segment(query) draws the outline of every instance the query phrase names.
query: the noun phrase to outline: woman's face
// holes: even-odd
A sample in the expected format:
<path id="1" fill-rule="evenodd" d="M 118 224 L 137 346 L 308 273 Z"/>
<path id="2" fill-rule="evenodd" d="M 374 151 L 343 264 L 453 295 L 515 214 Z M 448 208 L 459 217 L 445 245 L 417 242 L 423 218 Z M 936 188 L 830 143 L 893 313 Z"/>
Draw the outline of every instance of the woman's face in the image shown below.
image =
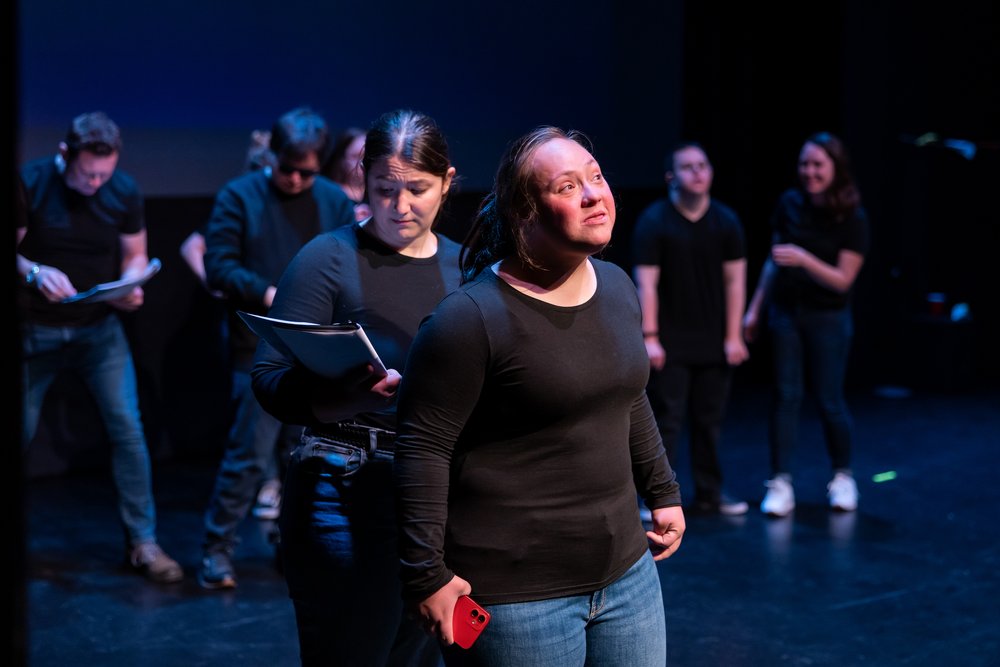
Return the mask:
<path id="1" fill-rule="evenodd" d="M 808 194 L 815 196 L 824 193 L 833 183 L 835 172 L 834 163 L 824 149 L 814 143 L 806 142 L 800 153 L 798 165 L 798 173 L 801 185 Z"/>
<path id="2" fill-rule="evenodd" d="M 375 161 L 366 177 L 375 236 L 397 250 L 423 240 L 430 232 L 456 171 L 452 166 L 444 177 L 420 170 L 397 156 Z"/>
<path id="3" fill-rule="evenodd" d="M 616 217 L 616 208 L 611 190 L 604 178 L 599 165 L 590 152 L 574 141 L 566 139 L 554 139 L 537 148 L 530 162 L 534 188 L 538 195 L 538 219 L 526 229 L 526 240 L 531 252 L 563 254 L 567 253 L 588 256 L 600 251 L 609 243 Z"/>

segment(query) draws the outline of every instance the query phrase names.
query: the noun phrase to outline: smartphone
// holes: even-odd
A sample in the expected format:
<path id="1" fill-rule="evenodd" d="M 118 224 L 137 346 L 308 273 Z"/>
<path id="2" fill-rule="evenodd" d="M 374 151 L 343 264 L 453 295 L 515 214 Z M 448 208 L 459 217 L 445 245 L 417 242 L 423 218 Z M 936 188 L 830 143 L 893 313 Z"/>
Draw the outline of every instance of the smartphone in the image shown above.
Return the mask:
<path id="1" fill-rule="evenodd" d="M 461 647 L 467 649 L 471 647 L 488 624 L 491 618 L 491 614 L 466 595 L 458 597 L 453 614 L 453 633 L 455 642 Z"/>

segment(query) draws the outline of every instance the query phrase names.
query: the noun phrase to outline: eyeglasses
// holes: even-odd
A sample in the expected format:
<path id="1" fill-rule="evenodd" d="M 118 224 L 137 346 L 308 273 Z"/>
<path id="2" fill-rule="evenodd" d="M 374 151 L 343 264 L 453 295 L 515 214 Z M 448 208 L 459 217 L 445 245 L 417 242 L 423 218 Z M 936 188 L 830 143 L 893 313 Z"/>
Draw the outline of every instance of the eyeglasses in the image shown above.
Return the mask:
<path id="1" fill-rule="evenodd" d="M 306 180 L 314 177 L 320 174 L 318 170 L 299 168 L 284 164 L 279 164 L 277 168 L 283 175 L 290 176 L 293 174 L 298 173 L 301 179 Z"/>

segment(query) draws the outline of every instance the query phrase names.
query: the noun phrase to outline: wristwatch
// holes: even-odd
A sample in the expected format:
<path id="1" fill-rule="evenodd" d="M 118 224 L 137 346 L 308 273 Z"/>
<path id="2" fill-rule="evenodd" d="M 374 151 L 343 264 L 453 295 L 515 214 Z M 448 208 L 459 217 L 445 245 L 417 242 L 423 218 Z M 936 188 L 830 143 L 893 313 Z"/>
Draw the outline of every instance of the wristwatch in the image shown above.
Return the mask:
<path id="1" fill-rule="evenodd" d="M 33 286 L 37 285 L 37 277 L 40 271 L 40 265 L 36 263 L 31 266 L 31 267 L 25 276 L 25 281 L 26 285 Z"/>

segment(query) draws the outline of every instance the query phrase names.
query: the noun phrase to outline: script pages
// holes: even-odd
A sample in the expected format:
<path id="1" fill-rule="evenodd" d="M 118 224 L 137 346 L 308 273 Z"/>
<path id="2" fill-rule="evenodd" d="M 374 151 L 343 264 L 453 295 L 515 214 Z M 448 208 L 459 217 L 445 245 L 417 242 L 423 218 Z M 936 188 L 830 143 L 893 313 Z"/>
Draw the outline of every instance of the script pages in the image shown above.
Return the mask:
<path id="1" fill-rule="evenodd" d="M 63 299 L 60 303 L 88 303 L 114 300 L 126 296 L 136 287 L 143 285 L 160 271 L 161 265 L 160 259 L 155 258 L 150 259 L 144 272 L 136 277 L 99 284 L 87 290 Z"/>
<path id="2" fill-rule="evenodd" d="M 238 311 L 239 315 L 253 332 L 291 359 L 295 360 L 313 372 L 328 378 L 338 378 L 346 372 L 364 364 L 371 364 L 377 377 L 386 377 L 387 370 L 360 324 L 354 322 L 323 324 L 285 320 Z"/>

